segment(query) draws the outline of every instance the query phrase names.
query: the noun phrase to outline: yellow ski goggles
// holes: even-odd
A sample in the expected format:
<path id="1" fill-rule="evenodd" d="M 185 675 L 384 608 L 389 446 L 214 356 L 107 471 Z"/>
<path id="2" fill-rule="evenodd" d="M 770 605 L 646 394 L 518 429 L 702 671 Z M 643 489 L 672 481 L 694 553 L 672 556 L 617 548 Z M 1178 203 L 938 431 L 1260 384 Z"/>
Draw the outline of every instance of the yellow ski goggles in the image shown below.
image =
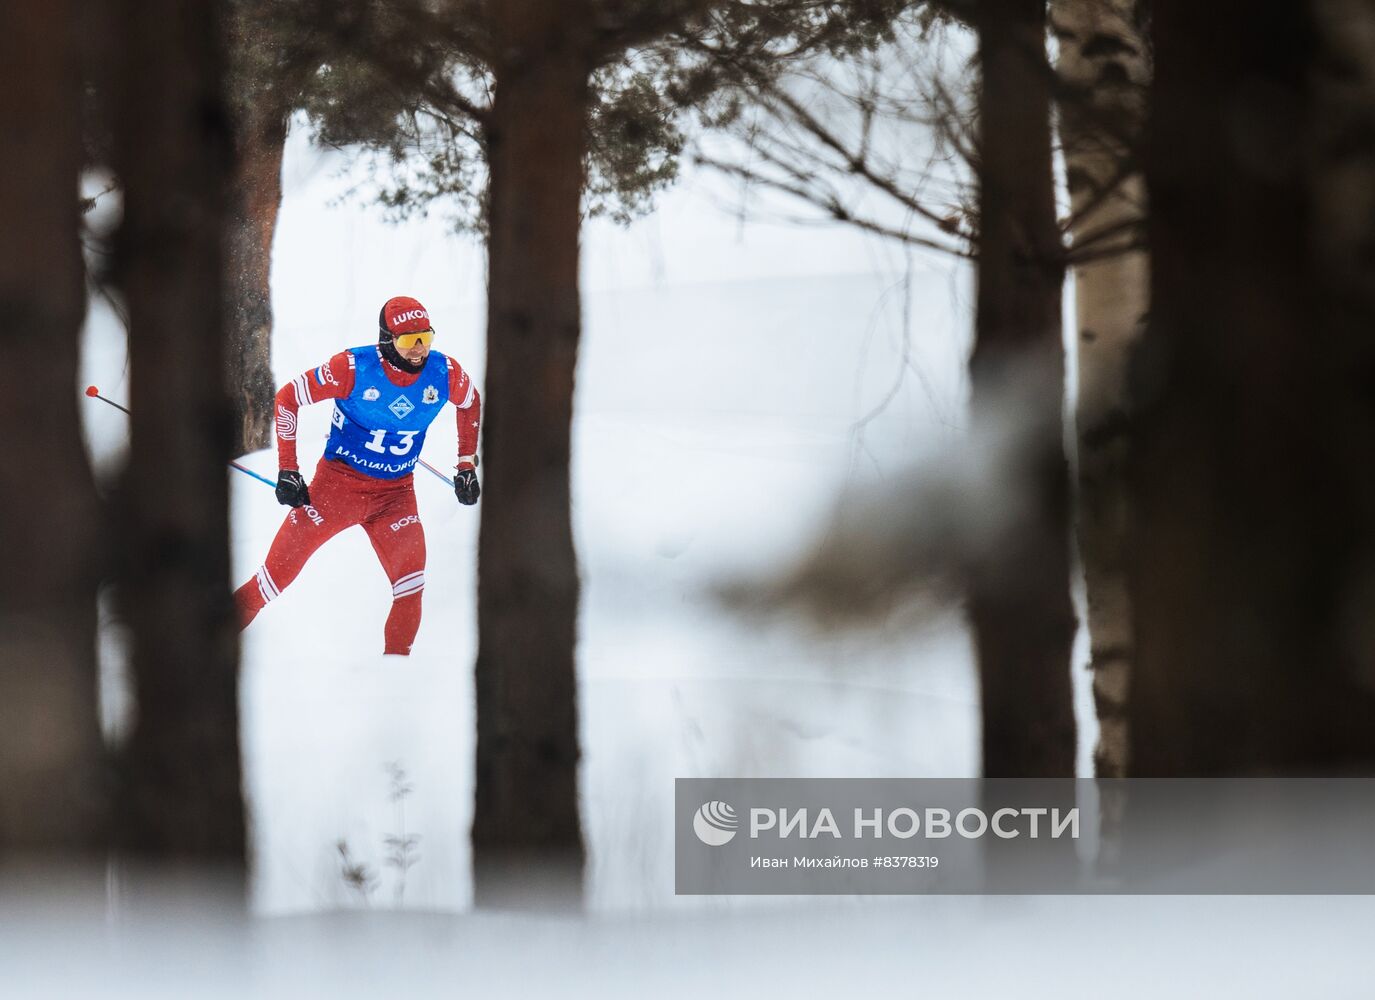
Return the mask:
<path id="1" fill-rule="evenodd" d="M 393 344 L 399 351 L 407 351 L 419 346 L 423 346 L 427 348 L 431 345 L 435 332 L 431 329 L 419 332 L 411 333 L 393 334 Z"/>

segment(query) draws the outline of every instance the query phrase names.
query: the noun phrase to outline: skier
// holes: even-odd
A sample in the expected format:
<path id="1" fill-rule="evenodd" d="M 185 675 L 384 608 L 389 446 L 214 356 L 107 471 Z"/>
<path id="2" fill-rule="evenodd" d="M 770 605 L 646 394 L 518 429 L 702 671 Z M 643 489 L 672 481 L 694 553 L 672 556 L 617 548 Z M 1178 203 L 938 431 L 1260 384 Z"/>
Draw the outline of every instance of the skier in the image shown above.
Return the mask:
<path id="1" fill-rule="evenodd" d="M 392 585 L 393 603 L 384 631 L 384 654 L 408 655 L 420 624 L 426 548 L 413 485 L 413 472 L 429 426 L 447 400 L 457 405 L 458 455 L 454 485 L 459 503 L 474 505 L 481 494 L 476 472 L 481 400 L 470 378 L 454 360 L 430 348 L 434 333 L 427 310 L 415 298 L 390 298 L 380 310 L 378 344 L 344 350 L 281 388 L 275 397 L 279 474 L 275 493 L 279 502 L 292 508 L 275 536 L 262 568 L 234 594 L 241 630 L 295 579 L 307 560 L 323 543 L 345 528 L 362 524 Z M 297 417 L 299 406 L 334 399 L 329 439 L 309 487 L 298 470 L 296 451 Z"/>

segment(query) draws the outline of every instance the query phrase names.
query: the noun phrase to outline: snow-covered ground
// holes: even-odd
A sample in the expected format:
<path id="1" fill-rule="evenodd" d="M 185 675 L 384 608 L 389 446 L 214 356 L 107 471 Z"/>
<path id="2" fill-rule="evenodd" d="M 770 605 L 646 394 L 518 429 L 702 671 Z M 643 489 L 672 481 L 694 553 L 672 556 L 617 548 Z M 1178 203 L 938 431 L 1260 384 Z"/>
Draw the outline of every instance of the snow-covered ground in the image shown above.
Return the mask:
<path id="1" fill-rule="evenodd" d="M 1368 997 L 1375 965 L 1369 945 L 1370 897 L 1011 897 L 928 897 L 855 903 L 830 899 L 809 909 L 660 915 L 654 920 L 615 914 L 580 920 L 484 913 L 460 917 L 422 913 L 360 912 L 266 919 L 247 928 L 218 925 L 207 919 L 74 925 L 41 913 L 19 924 L 0 917 L 0 961 L 7 998 L 94 997 L 137 1000 L 200 998 L 451 998 L 455 996 L 632 998 L 913 996 L 981 1000 L 992 997 L 1151 1000 L 1169 996 L 1215 1000 L 1357 1000 Z"/>
<path id="2" fill-rule="evenodd" d="M 583 791 L 591 905 L 602 910 L 672 907 L 672 779 L 702 776 L 967 776 L 977 773 L 977 693 L 965 628 L 954 610 L 879 634 L 831 634 L 795 616 L 749 621 L 714 597 L 720 583 L 777 575 L 807 553 L 845 492 L 885 481 L 959 436 L 970 276 L 947 260 L 912 256 L 851 232 L 741 223 L 720 207 L 730 194 L 710 178 L 690 175 L 652 216 L 627 229 L 593 223 L 585 239 L 585 331 L 574 423 L 573 516 L 584 585 L 578 660 L 582 683 Z M 456 911 L 467 906 L 473 736 L 474 566 L 479 509 L 461 508 L 441 481 L 422 471 L 416 481 L 429 549 L 424 621 L 411 659 L 384 663 L 379 650 L 390 590 L 361 529 L 332 540 L 244 635 L 244 746 L 258 912 L 271 915 L 362 903 L 364 894 L 340 878 L 339 841 L 377 876 L 370 903 Z M 344 347 L 373 341 L 378 305 L 392 294 L 414 294 L 432 310 L 440 348 L 483 379 L 483 261 L 478 246 L 429 219 L 391 227 L 357 204 L 334 205 L 337 163 L 293 136 L 284 171 L 286 195 L 274 253 L 275 371 L 280 384 Z M 263 483 L 232 473 L 234 584 L 255 572 L 284 513 Z M 124 346 L 108 312 L 93 309 L 83 375 L 118 400 L 126 395 Z M 94 404 L 87 410 L 97 466 L 114 467 L 125 431 L 122 414 Z M 302 469 L 311 469 L 326 436 L 327 405 L 303 410 L 299 433 Z M 384 862 L 383 837 L 406 832 L 423 838 L 404 884 Z M 442 469 L 454 453 L 453 422 L 437 420 L 424 455 Z M 387 764 L 400 764 L 414 791 L 394 802 Z M 276 456 L 263 451 L 243 461 L 272 479 Z"/>

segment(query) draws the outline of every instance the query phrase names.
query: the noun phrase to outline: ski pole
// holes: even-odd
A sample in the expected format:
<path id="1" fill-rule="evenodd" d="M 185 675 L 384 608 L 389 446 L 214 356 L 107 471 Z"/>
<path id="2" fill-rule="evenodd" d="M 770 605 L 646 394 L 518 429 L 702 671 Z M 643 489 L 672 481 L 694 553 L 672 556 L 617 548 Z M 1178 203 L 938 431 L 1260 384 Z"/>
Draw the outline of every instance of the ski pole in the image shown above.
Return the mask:
<path id="1" fill-rule="evenodd" d="M 100 400 L 120 410 L 126 414 L 130 414 L 128 408 L 100 394 L 97 386 L 91 385 L 86 390 L 86 395 Z M 235 461 L 229 461 L 231 467 L 246 474 L 275 489 L 276 484 Z M 420 459 L 419 463 L 447 484 L 451 489 L 454 485 L 453 480 L 445 475 L 425 460 Z"/>
<path id="2" fill-rule="evenodd" d="M 98 399 L 110 405 L 123 412 L 127 415 L 131 415 L 131 411 L 126 407 L 100 394 L 97 386 L 91 385 L 85 391 L 87 396 Z"/>
<path id="3" fill-rule="evenodd" d="M 424 460 L 420 459 L 418 463 L 437 476 L 452 488 L 455 482 Z"/>
<path id="4" fill-rule="evenodd" d="M 247 468 L 236 461 L 232 460 L 228 464 L 233 468 L 246 474 L 276 490 L 276 483 L 257 473 Z"/>
<path id="5" fill-rule="evenodd" d="M 245 474 L 276 490 L 276 483 L 244 466 L 236 461 L 231 460 L 228 464 L 232 468 Z M 123 412 L 127 415 L 131 415 L 131 411 L 126 407 L 100 394 L 96 386 L 92 385 L 87 387 L 86 396 L 98 399 Z"/>

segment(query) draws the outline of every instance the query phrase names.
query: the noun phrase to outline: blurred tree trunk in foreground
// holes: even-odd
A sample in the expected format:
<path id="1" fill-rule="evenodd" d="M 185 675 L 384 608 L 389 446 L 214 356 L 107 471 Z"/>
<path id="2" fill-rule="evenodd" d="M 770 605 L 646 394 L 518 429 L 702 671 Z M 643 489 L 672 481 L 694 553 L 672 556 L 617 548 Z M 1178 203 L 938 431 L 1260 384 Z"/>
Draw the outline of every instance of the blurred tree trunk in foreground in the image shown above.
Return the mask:
<path id="1" fill-rule="evenodd" d="M 1105 778 L 1123 778 L 1127 769 L 1126 701 L 1132 654 L 1131 619 L 1125 568 L 1128 508 L 1125 475 L 1128 443 L 1127 364 L 1141 331 L 1148 305 L 1148 255 L 1134 245 L 1145 213 L 1144 183 L 1137 160 L 1149 67 L 1145 47 L 1134 22 L 1134 0 L 1052 0 L 1052 22 L 1059 45 L 1057 73 L 1065 92 L 1059 102 L 1059 123 L 1071 201 L 1071 245 L 1092 245 L 1094 258 L 1074 266 L 1078 348 L 1077 436 L 1078 440 L 1078 540 L 1085 578 L 1094 698 L 1100 730 L 1094 757 L 1096 775 Z"/>
<path id="2" fill-rule="evenodd" d="M 124 0 L 120 9 L 116 161 L 126 200 L 115 272 L 126 297 L 130 321 L 131 447 L 121 498 L 120 589 L 124 613 L 131 626 L 137 719 L 123 754 L 122 841 L 134 855 L 222 866 L 241 880 L 246 842 L 239 751 L 237 643 L 229 592 L 227 473 L 230 409 L 225 389 L 222 284 L 227 190 L 233 147 L 221 89 L 220 6 L 212 0 Z"/>
<path id="3" fill-rule="evenodd" d="M 83 158 L 80 133 L 80 72 L 72 4 L 63 0 L 12 0 L 0 8 L 0 131 L 6 138 L 5 179 L 0 188 L 0 214 L 7 231 L 0 248 L 0 418 L 6 430 L 6 457 L 0 465 L 0 547 L 6 562 L 0 578 L 0 856 L 21 852 L 99 855 L 104 845 L 103 751 L 97 710 L 96 585 L 101 546 L 98 506 L 80 429 L 77 391 L 79 336 L 85 310 L 84 268 L 79 245 L 78 180 Z"/>
<path id="4" fill-rule="evenodd" d="M 506 895 L 505 881 L 537 861 L 547 874 L 580 887 L 583 853 L 577 796 L 578 742 L 574 653 L 579 584 L 572 539 L 569 485 L 573 384 L 580 330 L 579 237 L 588 87 L 593 64 L 588 3 L 517 0 L 491 7 L 496 87 L 486 131 L 490 170 L 488 358 L 484 397 L 484 497 L 479 548 L 479 645 L 477 661 L 477 774 L 473 840 L 476 894 L 480 903 Z"/>
<path id="5" fill-rule="evenodd" d="M 1375 286 L 1371 265 L 1375 100 L 1370 53 L 1358 41 L 1372 30 L 1369 4 L 1207 4 L 1154 0 L 1154 74 L 1149 170 L 1152 314 L 1135 379 L 1137 442 L 1130 462 L 1135 539 L 1131 572 L 1138 654 L 1130 691 L 1130 770 L 1134 776 L 1165 776 L 1368 771 L 1375 760 L 1375 644 L 1370 623 L 1375 599 L 1375 467 L 1369 455 L 1375 427 Z"/>
<path id="6" fill-rule="evenodd" d="M 1065 259 L 1055 213 L 1050 130 L 1051 75 L 1045 52 L 1045 0 L 987 0 L 976 14 L 981 69 L 978 264 L 975 345 L 970 361 L 971 417 L 980 446 L 993 448 L 1003 474 L 1002 517 L 997 534 L 972 562 L 967 599 L 979 664 L 983 723 L 983 773 L 990 777 L 1074 777 L 1075 728 L 1069 660 L 1076 621 L 1070 600 L 1069 475 L 1062 440 L 1063 368 L 1060 306 Z"/>
<path id="7" fill-rule="evenodd" d="M 666 33 L 706 5 L 704 0 L 644 4 L 586 0 L 513 0 L 484 7 L 495 97 L 481 119 L 488 170 L 488 346 L 484 414 L 484 497 L 479 541 L 476 782 L 473 833 L 475 897 L 479 905 L 580 900 L 584 859 L 578 799 L 579 752 L 575 647 L 580 584 L 571 528 L 570 460 L 574 379 L 581 328 L 579 285 L 580 235 L 594 72 Z"/>

